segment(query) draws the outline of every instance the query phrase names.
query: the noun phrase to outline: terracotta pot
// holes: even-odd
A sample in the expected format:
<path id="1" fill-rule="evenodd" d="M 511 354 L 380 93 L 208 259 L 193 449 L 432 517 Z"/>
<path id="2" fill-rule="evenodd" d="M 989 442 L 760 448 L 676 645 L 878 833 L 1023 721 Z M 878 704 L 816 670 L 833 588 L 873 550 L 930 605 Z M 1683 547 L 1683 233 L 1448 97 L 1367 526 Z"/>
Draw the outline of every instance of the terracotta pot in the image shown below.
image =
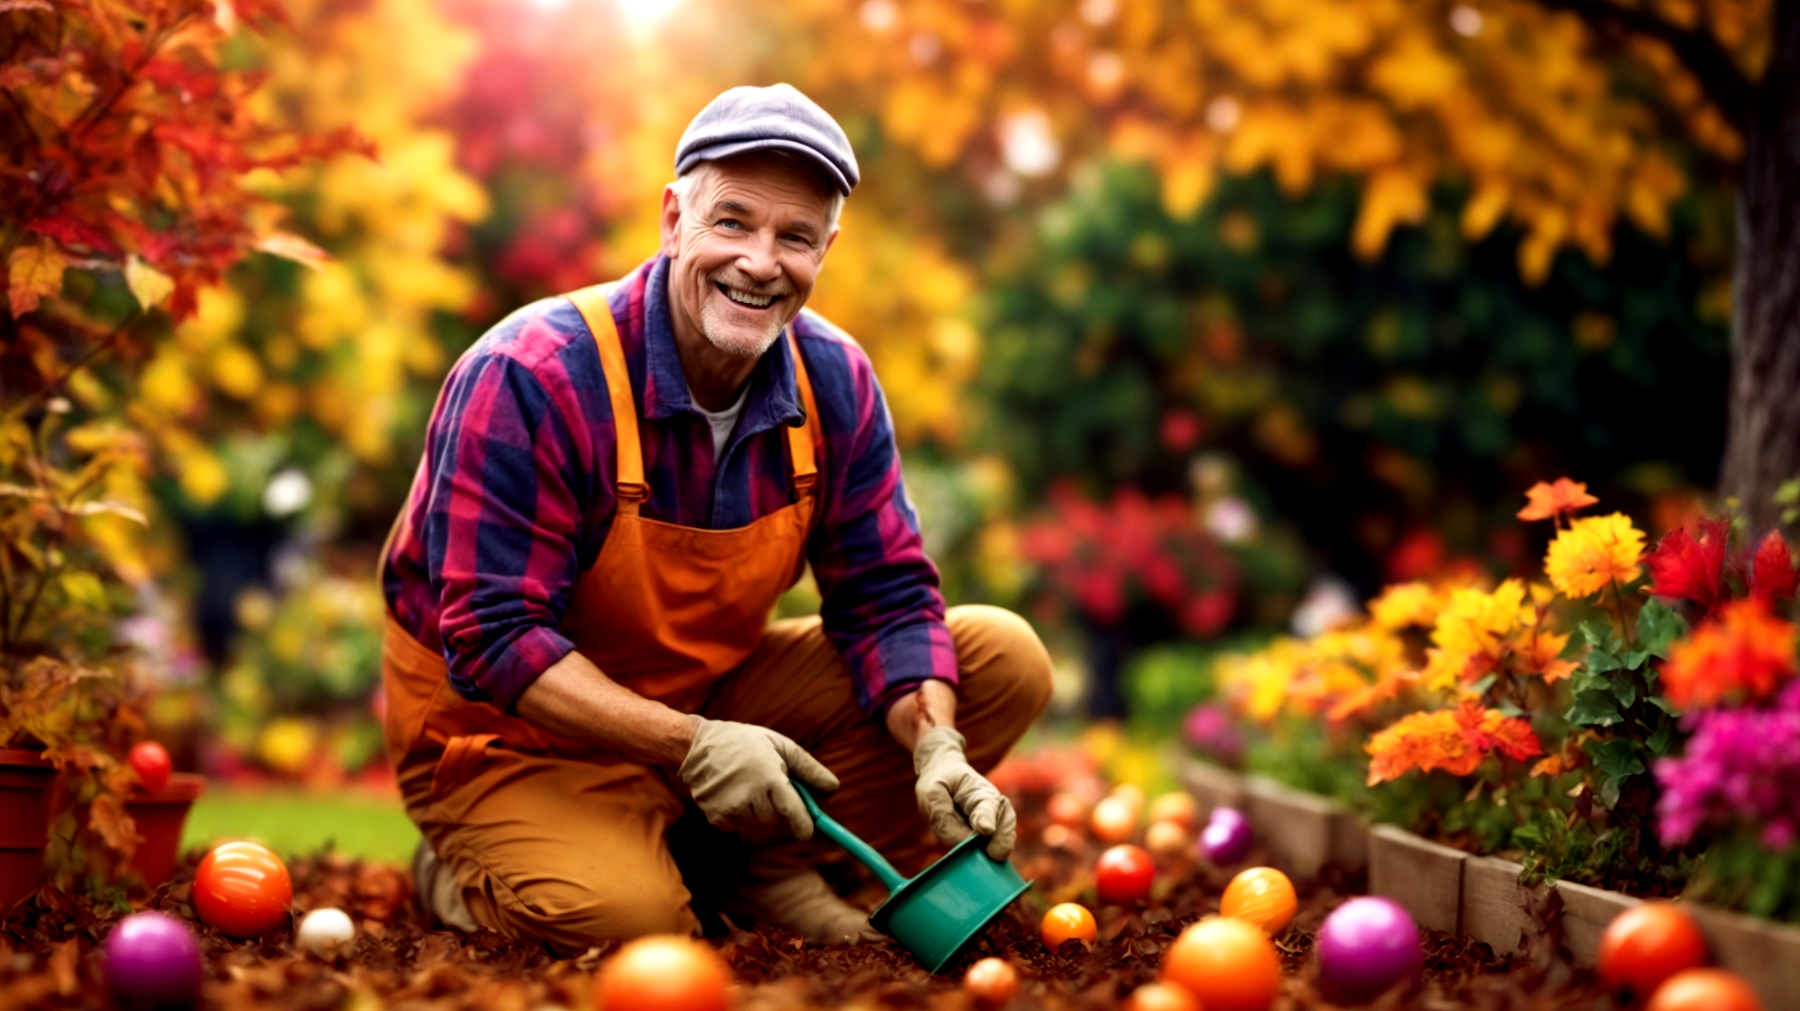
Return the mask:
<path id="1" fill-rule="evenodd" d="M 1462 851 L 1430 842 L 1414 834 L 1390 825 L 1375 825 L 1369 829 L 1369 893 L 1393 899 L 1408 910 L 1420 927 L 1455 933 L 1459 930 L 1463 865 L 1468 856 Z"/>
<path id="2" fill-rule="evenodd" d="M 1800 927 L 1692 903 L 1688 908 L 1709 940 L 1716 964 L 1741 975 L 1756 989 L 1768 1011 L 1800 1011 Z"/>
<path id="3" fill-rule="evenodd" d="M 203 793 L 206 781 L 202 775 L 173 772 L 168 783 L 159 791 L 134 794 L 126 803 L 126 810 L 136 823 L 139 834 L 143 837 L 130 862 L 129 869 L 141 875 L 147 888 L 154 889 L 171 875 L 179 856 L 179 848 L 186 817 L 193 802 Z"/>
<path id="4" fill-rule="evenodd" d="M 1197 800 L 1200 816 L 1203 821 L 1215 807 L 1228 807 L 1245 810 L 1245 793 L 1244 778 L 1235 771 L 1183 755 L 1173 763 L 1182 786 Z"/>
<path id="5" fill-rule="evenodd" d="M 52 785 L 56 776 L 56 768 L 38 752 L 20 749 L 0 749 L 0 917 L 19 900 L 34 890 L 42 880 L 44 867 L 44 849 L 47 843 Z"/>

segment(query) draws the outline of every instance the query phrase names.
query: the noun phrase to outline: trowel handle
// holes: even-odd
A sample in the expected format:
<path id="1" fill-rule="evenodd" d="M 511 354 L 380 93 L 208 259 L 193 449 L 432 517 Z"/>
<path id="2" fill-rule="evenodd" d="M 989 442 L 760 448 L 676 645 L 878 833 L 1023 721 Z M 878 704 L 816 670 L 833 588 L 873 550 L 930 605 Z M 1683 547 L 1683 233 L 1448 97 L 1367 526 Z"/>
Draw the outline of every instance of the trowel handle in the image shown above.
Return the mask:
<path id="1" fill-rule="evenodd" d="M 909 880 L 900 874 L 882 855 L 842 825 L 824 813 L 807 786 L 797 779 L 790 777 L 790 781 L 798 792 L 817 828 L 871 870 L 892 893 L 896 891 Z"/>

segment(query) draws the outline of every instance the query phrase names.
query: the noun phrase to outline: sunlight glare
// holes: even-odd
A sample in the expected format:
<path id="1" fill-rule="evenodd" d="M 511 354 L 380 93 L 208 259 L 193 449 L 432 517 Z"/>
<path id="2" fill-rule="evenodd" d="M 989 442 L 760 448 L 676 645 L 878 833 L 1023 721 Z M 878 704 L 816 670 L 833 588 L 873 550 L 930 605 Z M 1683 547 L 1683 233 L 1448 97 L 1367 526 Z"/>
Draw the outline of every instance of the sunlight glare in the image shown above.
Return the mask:
<path id="1" fill-rule="evenodd" d="M 621 12 L 628 23 L 637 28 L 646 28 L 660 20 L 676 6 L 679 0 L 616 0 Z"/>

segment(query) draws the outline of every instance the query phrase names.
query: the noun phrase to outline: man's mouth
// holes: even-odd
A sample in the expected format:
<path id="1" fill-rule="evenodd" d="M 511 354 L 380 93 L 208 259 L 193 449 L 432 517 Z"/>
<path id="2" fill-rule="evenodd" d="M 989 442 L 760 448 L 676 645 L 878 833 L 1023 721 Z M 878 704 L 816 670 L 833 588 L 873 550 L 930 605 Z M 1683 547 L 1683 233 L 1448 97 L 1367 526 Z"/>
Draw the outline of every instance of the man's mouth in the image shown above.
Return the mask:
<path id="1" fill-rule="evenodd" d="M 715 286 L 733 303 L 744 308 L 754 310 L 766 310 L 782 297 L 773 294 L 761 295 L 714 281 Z"/>

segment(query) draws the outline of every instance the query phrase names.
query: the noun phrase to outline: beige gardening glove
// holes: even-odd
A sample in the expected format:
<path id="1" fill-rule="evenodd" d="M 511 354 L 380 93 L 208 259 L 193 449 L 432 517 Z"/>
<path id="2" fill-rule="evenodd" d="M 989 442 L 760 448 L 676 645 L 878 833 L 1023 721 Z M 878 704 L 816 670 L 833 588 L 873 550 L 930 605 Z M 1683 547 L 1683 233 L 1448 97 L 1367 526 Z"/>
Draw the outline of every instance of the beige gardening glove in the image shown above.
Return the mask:
<path id="1" fill-rule="evenodd" d="M 985 849 L 995 860 L 1005 860 L 1016 843 L 1017 816 L 1009 800 L 970 765 L 965 755 L 966 738 L 952 727 L 932 728 L 919 739 L 914 749 L 914 765 L 918 778 L 915 791 L 920 811 L 932 830 L 945 844 L 953 846 L 974 833 L 991 837 Z"/>
<path id="2" fill-rule="evenodd" d="M 761 726 L 688 716 L 695 733 L 689 752 L 677 773 L 688 787 L 695 802 L 713 826 L 759 843 L 777 838 L 783 820 L 794 837 L 804 841 L 813 837 L 814 823 L 789 778 L 790 774 L 816 789 L 835 792 L 840 783 L 834 775 L 790 738 Z"/>

